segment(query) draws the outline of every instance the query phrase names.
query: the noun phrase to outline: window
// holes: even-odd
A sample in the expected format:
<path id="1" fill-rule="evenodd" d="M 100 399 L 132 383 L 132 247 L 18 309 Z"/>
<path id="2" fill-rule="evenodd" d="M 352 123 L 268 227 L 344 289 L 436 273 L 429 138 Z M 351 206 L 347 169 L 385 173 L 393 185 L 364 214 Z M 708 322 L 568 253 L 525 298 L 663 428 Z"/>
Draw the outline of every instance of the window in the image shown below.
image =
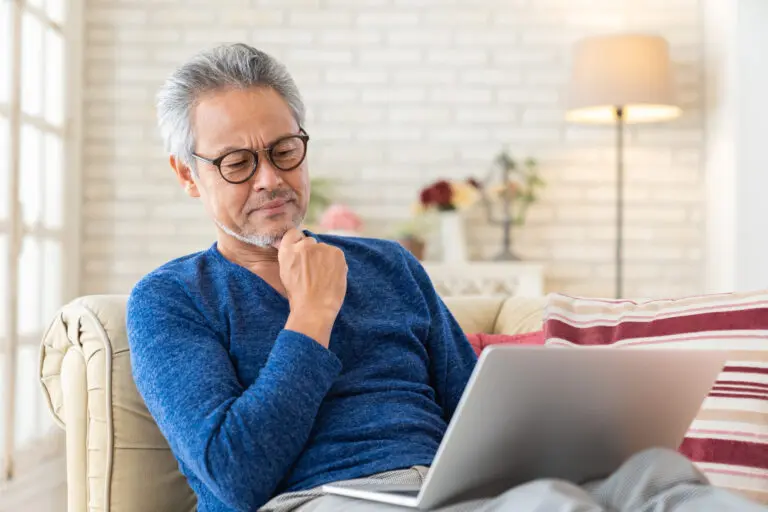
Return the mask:
<path id="1" fill-rule="evenodd" d="M 66 157 L 70 130 L 67 113 L 67 71 L 66 0 L 0 0 L 0 459 L 3 463 L 0 481 L 12 476 L 14 456 L 30 447 L 54 425 L 47 413 L 38 381 L 38 353 L 43 330 L 64 300 L 64 231 L 67 227 L 64 216 Z"/>

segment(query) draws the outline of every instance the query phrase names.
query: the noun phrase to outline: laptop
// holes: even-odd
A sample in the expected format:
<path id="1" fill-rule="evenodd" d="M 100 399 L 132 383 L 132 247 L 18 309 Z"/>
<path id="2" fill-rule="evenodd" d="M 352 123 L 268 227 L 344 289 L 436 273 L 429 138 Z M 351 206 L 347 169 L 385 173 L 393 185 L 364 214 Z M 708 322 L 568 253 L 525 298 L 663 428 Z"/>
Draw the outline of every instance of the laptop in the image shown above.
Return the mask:
<path id="1" fill-rule="evenodd" d="M 483 351 L 421 487 L 380 484 L 326 485 L 321 488 L 325 493 L 418 509 L 430 509 L 467 500 L 494 497 L 517 485 L 541 478 L 562 479 L 578 484 L 607 477 L 632 455 L 652 447 L 677 449 L 726 361 L 727 351 L 677 349 L 586 347 L 575 349 L 550 347 L 492 346 Z"/>

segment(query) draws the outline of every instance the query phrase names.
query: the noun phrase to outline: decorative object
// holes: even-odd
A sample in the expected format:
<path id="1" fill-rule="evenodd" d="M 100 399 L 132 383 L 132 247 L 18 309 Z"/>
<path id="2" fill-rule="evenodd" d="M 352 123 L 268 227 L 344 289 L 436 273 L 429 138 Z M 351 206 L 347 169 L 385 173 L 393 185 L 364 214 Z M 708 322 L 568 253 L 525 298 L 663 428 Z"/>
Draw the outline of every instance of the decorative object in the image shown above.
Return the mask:
<path id="1" fill-rule="evenodd" d="M 514 226 L 521 226 L 525 223 L 527 210 L 538 198 L 538 190 L 545 185 L 538 173 L 537 162 L 532 158 L 527 158 L 521 166 L 505 150 L 496 157 L 494 168 L 483 185 L 479 187 L 489 223 L 502 226 L 503 234 L 503 243 L 501 251 L 493 259 L 497 261 L 518 261 L 521 259 L 511 250 L 512 238 L 512 230 Z M 494 215 L 494 204 L 500 205 L 501 213 L 499 217 Z M 498 184 L 493 185 L 495 176 L 500 171 L 501 176 Z"/>
<path id="2" fill-rule="evenodd" d="M 320 219 L 319 226 L 322 230 L 328 234 L 355 236 L 359 235 L 363 227 L 363 223 L 358 215 L 345 205 L 339 204 L 333 204 L 325 210 Z"/>
<path id="3" fill-rule="evenodd" d="M 539 264 L 523 262 L 473 262 L 460 263 L 437 263 L 425 262 L 424 266 L 438 293 L 444 297 L 473 295 L 494 296 L 519 296 L 531 298 L 544 296 L 544 267 Z"/>
<path id="4" fill-rule="evenodd" d="M 675 104 L 668 43 L 659 36 L 635 34 L 590 37 L 581 41 L 575 46 L 569 96 L 569 108 L 566 119 L 571 122 L 616 124 L 616 207 L 616 247 L 615 251 L 616 279 L 616 297 L 621 298 L 623 294 L 623 249 L 624 125 L 630 123 L 655 122 L 673 119 L 681 115 L 681 109 Z"/>
<path id="5" fill-rule="evenodd" d="M 479 193 L 476 180 L 471 179 L 464 181 L 454 181 L 440 180 L 424 188 L 420 193 L 419 209 L 423 212 L 434 211 L 439 212 L 441 240 L 443 247 L 443 260 L 449 262 L 464 262 L 468 260 L 466 238 L 461 211 L 474 205 L 479 197 Z"/>

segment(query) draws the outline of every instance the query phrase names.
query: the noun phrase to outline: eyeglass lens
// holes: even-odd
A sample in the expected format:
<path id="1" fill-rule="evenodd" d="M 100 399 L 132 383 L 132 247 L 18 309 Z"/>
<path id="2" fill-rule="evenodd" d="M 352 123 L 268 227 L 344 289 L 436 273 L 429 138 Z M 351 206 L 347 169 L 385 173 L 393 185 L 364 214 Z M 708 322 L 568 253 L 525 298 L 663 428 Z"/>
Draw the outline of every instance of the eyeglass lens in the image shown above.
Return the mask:
<path id="1" fill-rule="evenodd" d="M 296 168 L 303 160 L 306 148 L 304 140 L 300 137 L 292 136 L 281 140 L 271 147 L 269 153 L 269 158 L 271 162 L 277 169 L 287 171 Z M 256 154 L 246 150 L 240 150 L 226 155 L 219 164 L 222 175 L 226 180 L 235 182 L 246 180 L 257 166 L 258 162 Z"/>

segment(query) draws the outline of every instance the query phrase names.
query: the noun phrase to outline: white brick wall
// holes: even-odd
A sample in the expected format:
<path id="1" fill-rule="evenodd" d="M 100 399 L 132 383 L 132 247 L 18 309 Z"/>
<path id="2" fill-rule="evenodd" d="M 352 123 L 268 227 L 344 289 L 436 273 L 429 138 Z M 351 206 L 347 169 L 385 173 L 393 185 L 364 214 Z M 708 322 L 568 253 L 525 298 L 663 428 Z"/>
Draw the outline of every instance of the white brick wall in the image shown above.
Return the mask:
<path id="1" fill-rule="evenodd" d="M 476 0 L 472 5 L 454 0 L 242 0 L 218 2 L 127 0 L 90 0 L 86 2 L 84 197 L 83 293 L 126 292 L 141 275 L 173 257 L 208 246 L 213 232 L 199 204 L 183 195 L 169 169 L 154 123 L 153 95 L 165 76 L 181 61 L 199 49 L 224 41 L 244 40 L 281 58 L 295 75 L 309 107 L 310 172 L 337 180 L 336 195 L 363 214 L 371 235 L 385 235 L 392 222 L 407 216 L 420 186 L 433 179 L 484 176 L 494 155 L 506 144 L 516 155 L 539 158 L 547 185 L 542 202 L 531 208 L 528 224 L 515 234 L 516 251 L 525 258 L 548 263 L 547 288 L 577 294 L 613 294 L 614 134 L 610 129 L 567 126 L 563 121 L 564 93 L 571 43 L 582 35 L 615 30 L 649 30 L 663 34 L 671 41 L 685 117 L 669 125 L 632 128 L 627 135 L 626 294 L 656 296 L 699 292 L 703 287 L 703 143 L 701 18 L 698 0 Z M 485 258 L 496 252 L 501 233 L 484 223 L 479 211 L 471 216 L 472 255 Z"/>

